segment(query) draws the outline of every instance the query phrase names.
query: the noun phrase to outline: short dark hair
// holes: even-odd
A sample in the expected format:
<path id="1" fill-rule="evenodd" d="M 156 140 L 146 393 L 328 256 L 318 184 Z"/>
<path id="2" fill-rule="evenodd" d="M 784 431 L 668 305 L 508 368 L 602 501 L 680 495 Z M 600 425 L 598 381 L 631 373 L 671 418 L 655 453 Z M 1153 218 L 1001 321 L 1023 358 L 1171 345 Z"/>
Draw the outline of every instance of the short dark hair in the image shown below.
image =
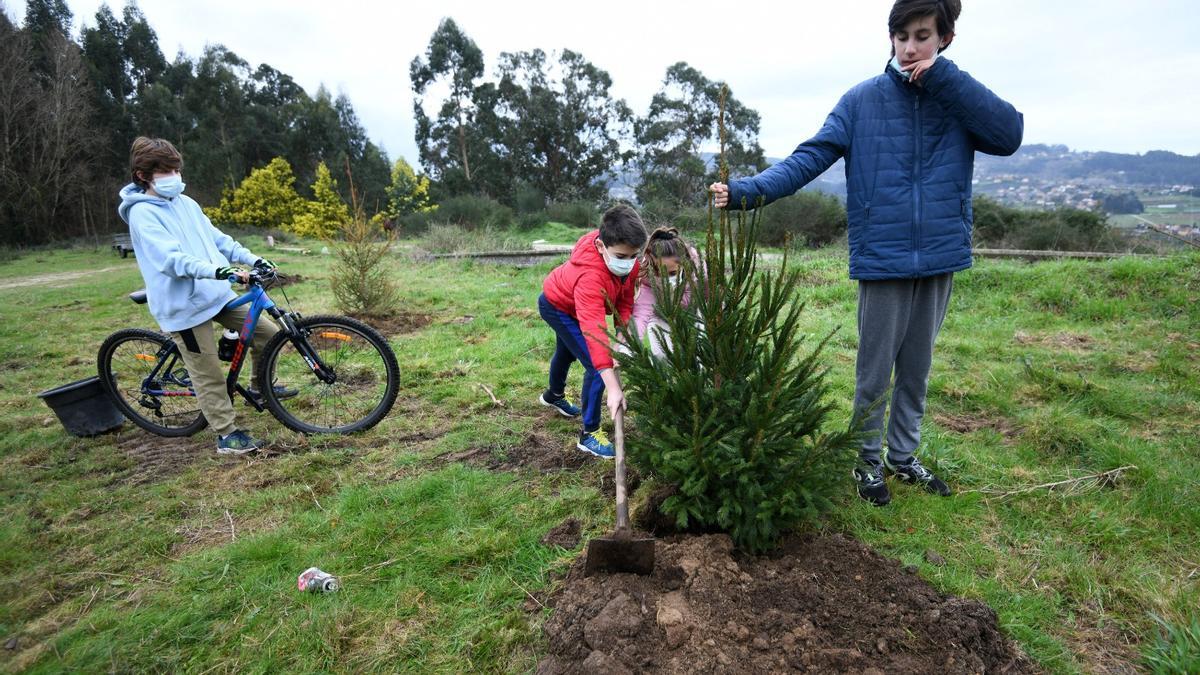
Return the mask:
<path id="1" fill-rule="evenodd" d="M 888 21 L 889 35 L 894 35 L 904 29 L 911 21 L 935 15 L 939 36 L 947 36 L 954 32 L 955 23 L 961 12 L 961 0 L 896 0 L 890 12 Z M 939 52 L 945 49 L 939 47 Z"/>
<path id="2" fill-rule="evenodd" d="M 142 136 L 135 139 L 131 147 L 130 156 L 130 165 L 133 182 L 144 189 L 149 186 L 149 181 L 139 178 L 139 173 L 152 177 L 154 173 L 182 169 L 183 163 L 182 155 L 173 144 L 164 139 L 152 138 Z"/>
<path id="3" fill-rule="evenodd" d="M 599 238 L 607 246 L 618 244 L 626 244 L 640 250 L 647 240 L 647 233 L 641 217 L 633 207 L 627 204 L 619 204 L 609 209 L 603 214 L 599 229 Z"/>

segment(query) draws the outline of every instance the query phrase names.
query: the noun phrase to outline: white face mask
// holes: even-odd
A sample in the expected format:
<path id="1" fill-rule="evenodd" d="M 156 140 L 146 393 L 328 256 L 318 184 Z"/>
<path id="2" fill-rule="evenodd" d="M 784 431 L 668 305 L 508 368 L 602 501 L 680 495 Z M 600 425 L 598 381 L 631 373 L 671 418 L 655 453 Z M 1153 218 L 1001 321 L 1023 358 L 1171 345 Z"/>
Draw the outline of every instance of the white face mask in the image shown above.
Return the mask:
<path id="1" fill-rule="evenodd" d="M 619 259 L 612 257 L 608 252 L 606 245 L 602 255 L 609 270 L 616 276 L 623 277 L 630 274 L 636 262 L 636 258 L 624 259 Z"/>
<path id="2" fill-rule="evenodd" d="M 186 186 L 178 175 L 173 175 L 155 179 L 153 182 L 154 191 L 160 196 L 168 199 L 172 199 L 182 194 Z"/>
<path id="3" fill-rule="evenodd" d="M 670 286 L 674 287 L 678 286 L 680 280 L 679 275 L 672 275 L 667 277 L 667 281 Z"/>

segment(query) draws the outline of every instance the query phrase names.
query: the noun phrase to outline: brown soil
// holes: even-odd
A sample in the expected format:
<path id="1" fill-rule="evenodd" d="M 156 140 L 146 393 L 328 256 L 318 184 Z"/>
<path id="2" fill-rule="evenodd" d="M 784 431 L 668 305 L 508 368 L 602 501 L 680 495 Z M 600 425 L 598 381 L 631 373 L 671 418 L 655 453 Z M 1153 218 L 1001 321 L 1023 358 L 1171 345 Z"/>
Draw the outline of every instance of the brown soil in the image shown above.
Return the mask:
<path id="1" fill-rule="evenodd" d="M 1016 343 L 1024 345 L 1033 345 L 1067 351 L 1073 351 L 1080 352 L 1090 350 L 1096 342 L 1091 336 L 1079 333 L 1063 332 L 1048 334 L 1030 334 L 1023 331 L 1015 331 L 1013 339 Z"/>
<path id="2" fill-rule="evenodd" d="M 195 463 L 215 454 L 216 444 L 213 435 L 204 431 L 192 437 L 170 438 L 155 436 L 139 429 L 118 439 L 115 446 L 134 461 L 131 472 L 122 479 L 132 485 L 143 485 L 162 481 L 182 473 Z"/>
<path id="3" fill-rule="evenodd" d="M 400 313 L 382 316 L 359 314 L 350 314 L 351 317 L 359 320 L 374 328 L 385 337 L 415 332 L 430 324 L 433 318 L 431 315 L 418 313 Z"/>
<path id="4" fill-rule="evenodd" d="M 519 447 L 507 448 L 497 445 L 477 446 L 461 451 L 443 454 L 436 459 L 443 464 L 462 462 L 496 471 L 518 471 L 524 469 L 530 469 L 541 472 L 578 469 L 597 459 L 575 448 L 573 443 L 567 444 L 537 431 L 529 433 Z"/>
<path id="5" fill-rule="evenodd" d="M 942 595 L 897 561 L 884 558 L 861 543 L 842 536 L 795 535 L 771 556 L 747 557 L 735 554 L 727 535 L 675 536 L 657 542 L 655 574 L 647 577 L 626 574 L 585 576 L 583 555 L 573 564 L 561 589 L 548 600 L 554 611 L 544 627 L 550 651 L 536 669 L 541 674 L 588 672 L 738 673 L 799 672 L 844 673 L 1032 673 L 1036 669 L 998 629 L 996 613 L 978 601 Z"/>
<path id="6" fill-rule="evenodd" d="M 575 549 L 579 545 L 581 538 L 581 522 L 574 518 L 569 518 L 553 528 L 540 540 L 542 544 L 550 547 L 557 546 L 569 550 Z"/>
<path id="7" fill-rule="evenodd" d="M 940 427 L 962 434 L 972 433 L 984 429 L 991 429 L 1009 441 L 1015 441 L 1018 437 L 1018 430 L 1010 421 L 1002 417 L 994 417 L 982 414 L 933 413 L 933 421 Z"/>

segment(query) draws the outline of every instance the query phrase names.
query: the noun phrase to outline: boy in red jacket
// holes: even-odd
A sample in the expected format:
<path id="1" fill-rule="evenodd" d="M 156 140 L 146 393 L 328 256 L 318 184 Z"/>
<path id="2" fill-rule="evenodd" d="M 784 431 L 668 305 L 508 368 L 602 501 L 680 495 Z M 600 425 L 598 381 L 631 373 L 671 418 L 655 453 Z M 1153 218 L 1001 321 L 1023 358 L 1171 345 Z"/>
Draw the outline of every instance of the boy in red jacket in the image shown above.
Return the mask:
<path id="1" fill-rule="evenodd" d="M 607 389 L 607 403 L 611 416 L 625 409 L 625 401 L 610 352 L 606 316 L 615 305 L 614 323 L 619 327 L 630 320 L 639 268 L 638 258 L 648 239 L 644 225 L 636 210 L 627 205 L 618 205 L 605 212 L 599 229 L 580 238 L 567 261 L 552 271 L 545 280 L 538 303 L 541 316 L 556 333 L 556 350 L 550 362 L 549 386 L 539 399 L 541 404 L 554 408 L 567 418 L 582 415 L 583 424 L 577 448 L 602 458 L 611 459 L 616 454 L 600 426 L 602 397 Z M 571 404 L 565 397 L 566 378 L 571 364 L 577 360 L 585 367 L 581 399 L 582 409 Z"/>

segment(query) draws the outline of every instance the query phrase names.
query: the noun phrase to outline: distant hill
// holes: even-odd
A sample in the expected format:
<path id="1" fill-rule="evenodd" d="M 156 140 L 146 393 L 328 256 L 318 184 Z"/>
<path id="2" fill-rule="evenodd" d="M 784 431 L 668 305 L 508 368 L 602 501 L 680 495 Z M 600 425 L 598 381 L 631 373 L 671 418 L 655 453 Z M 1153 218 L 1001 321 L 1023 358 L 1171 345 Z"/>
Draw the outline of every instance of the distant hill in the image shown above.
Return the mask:
<path id="1" fill-rule="evenodd" d="M 1027 144 L 1021 147 L 1012 157 L 999 157 L 976 153 L 975 177 L 982 193 L 992 193 L 991 186 L 1025 181 L 1036 184 L 1053 185 L 1069 183 L 1085 186 L 1090 190 L 1125 190 L 1138 187 L 1200 186 L 1200 155 L 1188 156 L 1166 151 L 1150 151 L 1143 154 L 1073 151 L 1064 145 Z M 829 193 L 845 198 L 844 162 L 840 160 L 805 188 Z M 638 184 L 636 170 L 623 173 L 617 182 L 629 187 Z M 714 153 L 703 153 L 702 158 L 711 165 L 715 160 Z M 783 158 L 766 158 L 769 164 L 777 163 Z"/>
<path id="2" fill-rule="evenodd" d="M 1085 182 L 1091 185 L 1119 187 L 1188 185 L 1200 187 L 1200 155 L 1186 156 L 1167 151 L 1151 151 L 1144 154 L 1127 154 L 1107 152 L 1076 152 L 1063 145 L 1028 144 L 1023 146 L 1011 157 L 996 157 L 980 154 L 976 156 L 976 175 L 1009 174 L 1052 182 L 1070 181 Z"/>

